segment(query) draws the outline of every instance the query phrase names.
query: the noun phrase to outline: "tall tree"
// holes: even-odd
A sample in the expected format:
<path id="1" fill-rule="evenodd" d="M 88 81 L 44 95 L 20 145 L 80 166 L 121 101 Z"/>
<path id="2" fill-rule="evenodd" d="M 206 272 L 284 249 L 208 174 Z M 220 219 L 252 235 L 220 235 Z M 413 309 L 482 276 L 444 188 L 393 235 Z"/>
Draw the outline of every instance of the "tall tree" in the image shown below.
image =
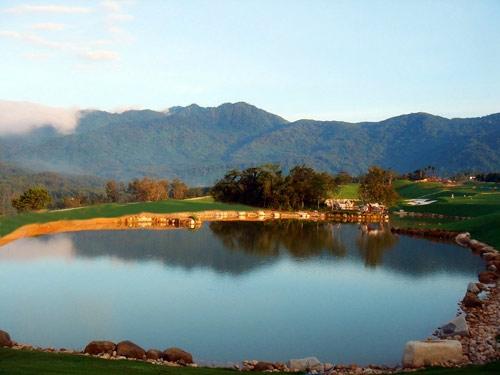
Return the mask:
<path id="1" fill-rule="evenodd" d="M 392 182 L 394 178 L 394 173 L 391 171 L 383 169 L 377 166 L 371 166 L 369 169 L 367 174 L 362 178 L 359 189 L 360 198 L 366 203 L 381 203 L 387 206 L 394 204 L 398 200 L 398 195 L 394 189 Z"/>
<path id="2" fill-rule="evenodd" d="M 134 179 L 129 183 L 128 190 L 132 197 L 136 201 L 154 201 L 163 200 L 168 198 L 168 181 L 164 179 L 160 180 L 155 180 L 151 178 L 145 177 L 141 179 Z"/>
<path id="3" fill-rule="evenodd" d="M 181 180 L 177 178 L 176 178 L 171 182 L 170 187 L 170 196 L 174 199 L 184 199 L 186 196 L 188 189 L 189 189 L 187 184 L 186 184 Z"/>
<path id="4" fill-rule="evenodd" d="M 111 202 L 119 202 L 121 197 L 121 190 L 123 190 L 115 180 L 110 180 L 106 182 L 105 188 L 107 199 Z"/>
<path id="5" fill-rule="evenodd" d="M 41 187 L 34 187 L 27 190 L 18 198 L 12 199 L 12 206 L 19 212 L 38 210 L 45 208 L 52 202 L 52 200 L 48 192 L 45 188 Z"/>

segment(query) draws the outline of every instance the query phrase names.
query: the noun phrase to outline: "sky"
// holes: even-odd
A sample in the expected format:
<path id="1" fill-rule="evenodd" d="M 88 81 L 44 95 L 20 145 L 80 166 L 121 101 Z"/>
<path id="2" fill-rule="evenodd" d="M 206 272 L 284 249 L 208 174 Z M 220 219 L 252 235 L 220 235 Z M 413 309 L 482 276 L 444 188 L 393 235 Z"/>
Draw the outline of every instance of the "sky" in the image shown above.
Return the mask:
<path id="1" fill-rule="evenodd" d="M 196 103 L 202 106 L 216 106 L 222 103 L 244 101 L 292 120 L 303 118 L 352 121 L 379 120 L 404 113 L 425 112 L 451 117 L 471 117 L 500 112 L 500 0 L 394 1 L 248 0 L 190 0 L 58 1 L 0 0 L 0 127 L 27 112 L 37 119 L 62 115 L 63 128 L 74 123 L 73 112 L 81 107 L 117 111 L 133 108 L 165 109 L 172 106 Z"/>

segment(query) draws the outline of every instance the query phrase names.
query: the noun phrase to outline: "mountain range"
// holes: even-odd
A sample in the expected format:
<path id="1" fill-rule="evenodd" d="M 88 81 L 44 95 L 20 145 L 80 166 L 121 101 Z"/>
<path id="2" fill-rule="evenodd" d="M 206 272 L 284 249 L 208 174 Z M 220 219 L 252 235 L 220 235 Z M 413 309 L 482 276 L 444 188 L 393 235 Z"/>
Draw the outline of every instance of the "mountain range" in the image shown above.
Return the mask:
<path id="1" fill-rule="evenodd" d="M 120 113 L 111 113 L 103 111 L 82 111 L 76 129 L 70 134 L 60 133 L 49 124 L 26 133 L 0 136 L 0 160 L 35 170 L 91 175 L 122 180 L 144 176 L 173 178 L 178 176 L 193 185 L 208 185 L 232 168 L 240 168 L 267 163 L 277 163 L 286 169 L 294 165 L 303 163 L 330 172 L 346 171 L 353 174 L 363 173 L 370 166 L 375 164 L 401 172 L 406 172 L 430 165 L 435 166 L 440 174 L 449 174 L 461 171 L 482 172 L 500 170 L 500 113 L 476 118 L 446 118 L 425 113 L 415 113 L 398 116 L 383 121 L 352 123 L 337 121 L 298 120 L 293 122 L 243 102 L 205 108 L 194 104 L 186 107 L 173 107 L 164 112 L 148 110 L 133 110 Z"/>

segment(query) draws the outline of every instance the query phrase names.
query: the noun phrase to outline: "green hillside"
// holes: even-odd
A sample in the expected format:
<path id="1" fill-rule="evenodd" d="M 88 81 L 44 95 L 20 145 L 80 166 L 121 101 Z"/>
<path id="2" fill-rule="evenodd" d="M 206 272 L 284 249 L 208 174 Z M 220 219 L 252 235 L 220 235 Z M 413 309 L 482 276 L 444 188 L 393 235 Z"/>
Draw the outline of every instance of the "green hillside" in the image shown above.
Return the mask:
<path id="1" fill-rule="evenodd" d="M 240 168 L 272 162 L 280 164 L 286 169 L 297 164 L 306 163 L 318 169 L 333 172 L 344 170 L 354 174 L 364 173 L 370 165 L 375 164 L 401 172 L 407 172 L 429 165 L 437 166 L 440 174 L 466 170 L 491 171 L 500 169 L 500 114 L 468 119 L 449 119 L 424 113 L 417 113 L 399 116 L 379 122 L 350 123 L 334 121 L 301 120 L 292 122 L 245 103 L 226 104 L 217 107 L 205 108 L 195 105 L 171 108 L 168 112 L 142 111 L 129 111 L 119 114 L 96 111 L 83 112 L 79 125 L 73 134 L 59 134 L 49 127 L 38 129 L 26 134 L 0 137 L 0 159 L 40 170 L 48 170 L 68 173 L 87 174 L 108 178 L 127 179 L 148 175 L 154 177 L 180 177 L 192 185 L 209 185 L 231 168 Z"/>
<path id="2" fill-rule="evenodd" d="M 37 172 L 30 169 L 22 168 L 0 162 L 0 214 L 11 213 L 15 213 L 11 203 L 11 199 L 30 187 L 38 185 L 44 186 L 49 192 L 52 197 L 54 203 L 60 202 L 65 197 L 79 195 L 94 196 L 99 194 L 103 194 L 105 181 L 99 177 L 80 175 L 70 175 L 51 172 Z"/>

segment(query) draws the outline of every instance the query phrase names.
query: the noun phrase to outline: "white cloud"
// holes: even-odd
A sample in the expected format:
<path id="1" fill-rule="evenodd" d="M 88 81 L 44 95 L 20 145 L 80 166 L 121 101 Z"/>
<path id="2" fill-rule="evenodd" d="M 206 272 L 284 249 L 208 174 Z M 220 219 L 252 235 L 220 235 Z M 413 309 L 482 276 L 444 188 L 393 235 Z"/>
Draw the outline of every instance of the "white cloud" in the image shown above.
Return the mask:
<path id="1" fill-rule="evenodd" d="M 24 4 L 5 9 L 4 12 L 9 13 L 16 13 L 20 14 L 25 13 L 53 13 L 76 14 L 85 14 L 90 13 L 94 10 L 92 8 L 76 6 L 70 6 L 49 4 L 45 5 L 36 5 Z"/>
<path id="2" fill-rule="evenodd" d="M 49 54 L 34 52 L 31 52 L 23 54 L 23 57 L 29 60 L 34 60 L 36 61 L 45 60 L 51 56 Z"/>
<path id="3" fill-rule="evenodd" d="M 128 7 L 135 2 L 128 0 L 104 0 L 97 6 L 70 6 L 59 4 L 21 4 L 2 10 L 8 13 L 57 13 L 74 14 L 92 13 L 91 18 L 99 17 L 103 22 L 104 35 L 100 35 L 94 40 L 86 40 L 81 37 L 84 33 L 77 33 L 79 41 L 74 39 L 75 33 L 56 34 L 59 38 L 55 39 L 55 36 L 48 38 L 44 31 L 60 31 L 66 29 L 67 23 L 40 22 L 29 25 L 31 30 L 0 30 L 0 37 L 12 38 L 36 46 L 59 51 L 91 62 L 115 61 L 120 59 L 120 55 L 116 51 L 116 46 L 135 42 L 136 38 L 121 25 L 134 19 L 133 15 L 127 13 Z M 23 57 L 33 59 L 39 51 L 34 50 L 23 53 Z"/>
<path id="4" fill-rule="evenodd" d="M 36 34 L 30 33 L 21 33 L 16 31 L 8 30 L 0 30 L 0 37 L 5 37 L 22 40 L 30 43 L 42 46 L 47 48 L 54 49 L 66 49 L 64 48 L 70 49 L 71 47 L 70 45 L 62 43 L 49 40 Z"/>
<path id="5" fill-rule="evenodd" d="M 76 55 L 87 60 L 96 61 L 114 61 L 119 59 L 119 55 L 116 51 L 108 50 L 94 49 L 77 44 L 65 43 L 53 41 L 32 33 L 21 33 L 9 30 L 0 30 L 0 37 L 6 37 L 21 40 L 39 46 L 54 50 L 58 50 Z M 87 44 L 95 46 L 104 45 L 104 41 L 94 41 Z M 27 58 L 33 57 L 31 56 Z"/>
<path id="6" fill-rule="evenodd" d="M 53 125 L 59 132 L 68 133 L 74 130 L 78 122 L 79 116 L 79 110 L 76 108 L 68 108 L 52 107 L 34 103 L 25 102 L 0 100 L 0 134 L 13 134 L 27 132 L 36 128 L 48 125 Z"/>
<path id="7" fill-rule="evenodd" d="M 134 19 L 134 16 L 129 14 L 123 13 L 112 13 L 114 14 L 110 14 L 108 17 L 110 21 L 122 22 L 126 21 L 130 21 Z"/>
<path id="8" fill-rule="evenodd" d="M 102 3 L 100 4 L 108 11 L 118 13 L 116 12 L 121 12 L 122 8 L 122 7 L 119 1 L 108 0 L 100 2 Z"/>
<path id="9" fill-rule="evenodd" d="M 119 55 L 115 52 L 110 50 L 90 50 L 82 53 L 81 55 L 86 58 L 90 60 L 97 61 L 112 61 L 117 60 L 119 59 Z"/>
<path id="10" fill-rule="evenodd" d="M 31 28 L 37 30 L 55 31 L 59 31 L 64 30 L 66 26 L 65 24 L 55 23 L 38 23 L 31 25 Z"/>
<path id="11" fill-rule="evenodd" d="M 109 112 L 114 113 L 120 114 L 128 111 L 135 110 L 143 110 L 144 108 L 143 106 L 135 105 L 131 105 L 127 106 L 121 106 L 110 109 Z"/>
<path id="12" fill-rule="evenodd" d="M 22 36 L 22 34 L 18 32 L 9 30 L 0 30 L 0 36 L 4 37 L 17 38 L 21 38 Z"/>

